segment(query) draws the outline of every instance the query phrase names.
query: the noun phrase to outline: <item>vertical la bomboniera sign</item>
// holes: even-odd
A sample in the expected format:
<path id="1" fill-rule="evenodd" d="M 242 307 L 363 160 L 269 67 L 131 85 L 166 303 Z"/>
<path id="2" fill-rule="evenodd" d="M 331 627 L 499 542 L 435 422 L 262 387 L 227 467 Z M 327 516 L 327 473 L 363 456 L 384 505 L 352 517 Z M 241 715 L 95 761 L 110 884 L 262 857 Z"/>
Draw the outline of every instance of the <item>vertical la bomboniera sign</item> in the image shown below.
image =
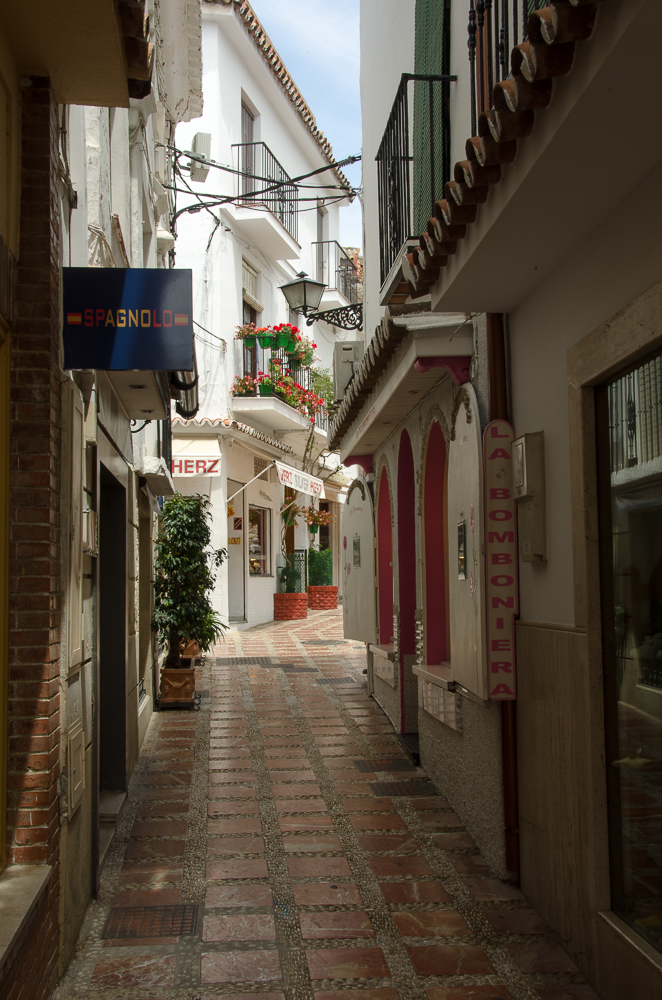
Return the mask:
<path id="1" fill-rule="evenodd" d="M 484 458 L 485 533 L 488 676 L 488 697 L 494 700 L 515 700 L 516 694 L 515 619 L 518 613 L 518 566 L 516 502 L 513 495 L 512 454 L 513 429 L 505 420 L 494 420 L 486 427 L 483 440 Z"/>

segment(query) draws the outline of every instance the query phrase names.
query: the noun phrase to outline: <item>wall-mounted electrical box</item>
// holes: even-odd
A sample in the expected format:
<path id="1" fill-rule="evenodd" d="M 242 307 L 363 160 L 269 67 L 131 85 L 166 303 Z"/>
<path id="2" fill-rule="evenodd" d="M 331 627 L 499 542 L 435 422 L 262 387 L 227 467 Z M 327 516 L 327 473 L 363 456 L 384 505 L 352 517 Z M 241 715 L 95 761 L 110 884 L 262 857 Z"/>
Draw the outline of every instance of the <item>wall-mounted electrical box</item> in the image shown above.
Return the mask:
<path id="1" fill-rule="evenodd" d="M 363 341 L 346 341 L 334 344 L 333 368 L 334 386 L 334 398 L 336 402 L 341 401 L 354 374 L 357 370 L 363 358 L 365 346 Z"/>
<path id="2" fill-rule="evenodd" d="M 189 161 L 190 176 L 191 180 L 198 182 L 205 182 L 210 168 L 208 164 L 210 160 L 211 144 L 211 134 L 199 132 L 194 135 L 191 152 L 198 158 Z"/>
<path id="3" fill-rule="evenodd" d="M 525 562 L 540 562 L 546 560 L 544 438 L 543 431 L 524 435 L 514 440 L 512 445 L 513 467 L 513 486 L 515 498 L 518 502 L 518 525 L 520 558 Z"/>

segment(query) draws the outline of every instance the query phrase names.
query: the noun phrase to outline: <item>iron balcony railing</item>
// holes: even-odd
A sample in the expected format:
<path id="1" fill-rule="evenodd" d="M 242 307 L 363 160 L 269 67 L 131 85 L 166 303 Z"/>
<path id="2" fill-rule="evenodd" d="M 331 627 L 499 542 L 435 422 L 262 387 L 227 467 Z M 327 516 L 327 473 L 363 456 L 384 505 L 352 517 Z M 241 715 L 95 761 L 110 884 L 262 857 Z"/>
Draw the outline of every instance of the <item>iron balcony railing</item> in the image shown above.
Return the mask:
<path id="1" fill-rule="evenodd" d="M 269 373 L 272 361 L 279 362 L 282 371 L 287 374 L 291 374 L 295 381 L 304 389 L 310 391 L 317 391 L 313 383 L 313 376 L 309 367 L 303 366 L 294 369 L 290 369 L 290 358 L 282 348 L 262 348 L 257 345 L 252 349 L 244 348 L 244 376 L 249 375 L 255 377 L 259 371 Z M 324 410 L 315 414 L 315 425 L 322 430 L 328 431 L 328 412 Z M 257 389 L 253 394 L 257 396 Z"/>
<path id="2" fill-rule="evenodd" d="M 350 304 L 355 304 L 359 302 L 359 290 L 360 278 L 359 271 L 351 258 L 341 246 L 335 241 L 312 242 L 317 280 L 323 282 L 330 289 L 335 289 L 341 292 Z"/>
<path id="3" fill-rule="evenodd" d="M 500 80 L 505 80 L 510 74 L 510 50 L 528 38 L 528 18 L 533 11 L 550 5 L 548 0 L 470 0 L 468 28 L 468 45 L 471 70 L 471 134 L 476 136 L 478 116 L 492 107 L 492 87 Z"/>
<path id="4" fill-rule="evenodd" d="M 291 236 L 296 240 L 298 235 L 298 189 L 282 166 L 264 142 L 236 144 L 232 148 L 237 150 L 239 175 L 238 180 L 239 184 L 237 193 L 241 198 L 241 204 L 259 206 L 267 209 L 276 216 Z"/>
<path id="5" fill-rule="evenodd" d="M 383 285 L 404 246 L 414 239 L 417 243 L 419 234 L 425 230 L 436 200 L 450 176 L 450 141 L 449 86 L 457 77 L 448 75 L 403 74 L 377 155 L 381 284 Z"/>

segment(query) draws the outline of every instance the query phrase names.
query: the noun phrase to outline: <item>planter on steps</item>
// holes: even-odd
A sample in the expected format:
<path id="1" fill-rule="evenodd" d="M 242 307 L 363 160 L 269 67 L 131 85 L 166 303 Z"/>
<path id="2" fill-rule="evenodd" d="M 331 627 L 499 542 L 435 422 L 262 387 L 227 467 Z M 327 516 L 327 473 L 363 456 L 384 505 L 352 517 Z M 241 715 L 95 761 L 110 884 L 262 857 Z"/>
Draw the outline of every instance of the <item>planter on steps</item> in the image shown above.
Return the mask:
<path id="1" fill-rule="evenodd" d="M 315 610 L 328 609 L 335 609 L 337 606 L 337 593 L 338 589 L 337 585 L 310 585 L 308 588 L 308 607 Z"/>
<path id="2" fill-rule="evenodd" d="M 195 671 L 194 667 L 170 668 L 162 667 L 161 674 L 159 705 L 165 707 L 194 707 L 195 699 Z"/>
<path id="3" fill-rule="evenodd" d="M 278 621 L 304 619 L 307 618 L 308 596 L 306 593 L 274 593 L 274 620 Z"/>

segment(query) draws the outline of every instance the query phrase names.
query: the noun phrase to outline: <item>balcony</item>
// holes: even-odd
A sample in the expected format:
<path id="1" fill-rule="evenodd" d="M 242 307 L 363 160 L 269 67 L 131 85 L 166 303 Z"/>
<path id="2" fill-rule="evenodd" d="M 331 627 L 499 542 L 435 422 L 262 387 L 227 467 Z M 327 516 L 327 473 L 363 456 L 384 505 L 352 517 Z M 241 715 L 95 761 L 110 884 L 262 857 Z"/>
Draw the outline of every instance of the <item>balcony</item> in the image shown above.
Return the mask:
<path id="1" fill-rule="evenodd" d="M 443 75 L 403 74 L 377 155 L 380 251 L 381 304 L 387 304 L 402 281 L 401 261 L 409 246 L 418 243 L 420 233 L 425 231 L 436 201 L 450 177 L 450 138 L 449 93 L 450 82 L 457 78 Z"/>
<path id="2" fill-rule="evenodd" d="M 232 408 L 235 416 L 246 416 L 274 431 L 302 430 L 310 428 L 309 418 L 300 413 L 297 409 L 277 396 L 260 396 L 256 391 L 252 396 L 232 396 Z M 282 348 L 262 348 L 257 345 L 253 348 L 243 348 L 244 359 L 243 374 L 255 377 L 258 372 L 269 372 L 273 361 L 277 362 L 285 374 L 290 374 L 302 389 L 316 391 L 313 383 L 314 379 L 310 367 L 290 368 L 290 359 Z M 328 429 L 328 414 L 325 410 L 315 414 L 315 430 L 325 441 Z"/>
<path id="3" fill-rule="evenodd" d="M 323 282 L 326 286 L 320 306 L 321 310 L 340 308 L 349 304 L 356 304 L 362 300 L 362 278 L 356 265 L 343 248 L 335 241 L 312 242 L 311 246 L 313 251 L 317 280 Z"/>
<path id="4" fill-rule="evenodd" d="M 236 144 L 232 147 L 236 154 L 236 162 L 239 170 L 237 194 L 240 199 L 231 209 L 231 213 L 243 235 L 270 257 L 276 260 L 300 258 L 300 247 L 297 241 L 298 231 L 298 189 L 266 144 L 259 142 L 255 143 Z"/>

